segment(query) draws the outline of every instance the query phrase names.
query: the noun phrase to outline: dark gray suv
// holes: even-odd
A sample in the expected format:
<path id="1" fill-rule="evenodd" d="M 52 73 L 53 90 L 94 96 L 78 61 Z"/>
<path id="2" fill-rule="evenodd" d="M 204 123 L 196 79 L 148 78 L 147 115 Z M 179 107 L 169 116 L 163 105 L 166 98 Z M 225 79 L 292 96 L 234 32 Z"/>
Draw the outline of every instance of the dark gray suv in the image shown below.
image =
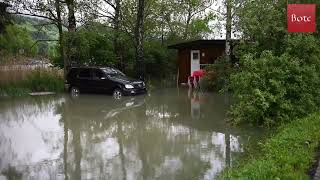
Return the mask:
<path id="1" fill-rule="evenodd" d="M 67 75 L 66 82 L 66 87 L 72 95 L 77 95 L 81 92 L 92 93 L 108 93 L 112 94 L 116 98 L 120 98 L 124 95 L 132 95 L 143 94 L 147 92 L 147 90 L 144 82 L 140 80 L 136 80 L 128 77 L 123 73 L 115 68 L 105 67 L 74 67 L 69 70 Z"/>

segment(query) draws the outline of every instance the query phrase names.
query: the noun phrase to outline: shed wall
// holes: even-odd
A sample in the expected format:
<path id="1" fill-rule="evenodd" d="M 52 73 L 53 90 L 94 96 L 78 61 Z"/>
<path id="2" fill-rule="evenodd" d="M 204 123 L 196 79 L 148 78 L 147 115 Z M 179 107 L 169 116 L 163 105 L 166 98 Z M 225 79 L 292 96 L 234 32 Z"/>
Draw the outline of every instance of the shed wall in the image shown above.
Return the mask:
<path id="1" fill-rule="evenodd" d="M 180 49 L 178 52 L 179 70 L 179 83 L 187 83 L 188 77 L 189 77 L 191 73 L 190 72 L 191 67 L 190 66 L 191 54 L 191 50 L 200 50 L 200 64 L 212 64 L 220 57 L 225 53 L 225 47 L 222 45 L 212 45 L 208 46 L 203 46 Z"/>

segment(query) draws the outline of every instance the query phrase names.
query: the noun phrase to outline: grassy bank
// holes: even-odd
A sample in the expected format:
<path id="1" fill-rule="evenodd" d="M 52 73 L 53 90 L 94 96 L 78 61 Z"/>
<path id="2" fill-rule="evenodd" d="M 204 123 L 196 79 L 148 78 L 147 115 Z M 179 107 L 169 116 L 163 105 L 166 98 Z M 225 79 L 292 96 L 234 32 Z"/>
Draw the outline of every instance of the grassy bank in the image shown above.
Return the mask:
<path id="1" fill-rule="evenodd" d="M 3 80 L 0 79 L 0 96 L 7 96 L 11 97 L 20 96 L 24 96 L 31 92 L 47 91 L 56 92 L 64 92 L 64 83 L 62 73 L 58 70 L 54 69 L 46 70 L 48 69 L 25 70 L 20 69 L 17 70 L 2 72 L 1 73 Z"/>
<path id="2" fill-rule="evenodd" d="M 316 113 L 306 118 L 298 120 L 278 129 L 274 135 L 270 138 L 261 146 L 261 150 L 258 156 L 252 157 L 240 164 L 236 167 L 226 171 L 220 178 L 223 179 L 309 179 L 308 170 L 314 161 L 316 152 L 320 141 L 320 113 Z"/>

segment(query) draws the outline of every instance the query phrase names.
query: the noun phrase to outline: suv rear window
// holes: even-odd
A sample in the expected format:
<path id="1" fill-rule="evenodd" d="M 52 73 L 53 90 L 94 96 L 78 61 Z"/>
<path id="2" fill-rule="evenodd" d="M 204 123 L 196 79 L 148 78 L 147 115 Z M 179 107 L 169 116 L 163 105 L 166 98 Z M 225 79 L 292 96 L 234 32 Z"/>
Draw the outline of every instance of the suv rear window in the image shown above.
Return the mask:
<path id="1" fill-rule="evenodd" d="M 71 69 L 70 70 L 68 74 L 68 78 L 75 78 L 77 75 L 77 71 L 78 69 L 73 68 Z"/>
<path id="2" fill-rule="evenodd" d="M 85 79 L 90 78 L 90 69 L 80 69 L 79 76 L 79 78 L 87 78 Z"/>

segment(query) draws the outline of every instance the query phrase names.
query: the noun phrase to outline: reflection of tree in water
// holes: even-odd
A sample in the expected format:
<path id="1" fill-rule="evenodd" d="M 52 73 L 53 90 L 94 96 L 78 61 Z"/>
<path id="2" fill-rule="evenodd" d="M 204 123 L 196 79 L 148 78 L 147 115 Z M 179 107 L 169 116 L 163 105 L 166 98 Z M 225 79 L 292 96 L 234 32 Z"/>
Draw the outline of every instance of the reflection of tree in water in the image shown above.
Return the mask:
<path id="1" fill-rule="evenodd" d="M 61 98 L 53 96 L 54 97 L 39 98 L 41 97 L 28 97 L 21 99 L 11 99 L 1 100 L 0 103 L 0 119 L 2 120 L 2 124 L 5 120 L 9 124 L 13 122 L 20 123 L 24 121 L 29 120 L 32 116 L 36 115 L 45 114 L 57 105 L 63 102 L 63 98 Z"/>
<path id="2" fill-rule="evenodd" d="M 48 148 L 61 154 L 58 159 L 38 163 L 34 166 L 29 166 L 29 172 L 34 172 L 38 169 L 46 170 L 50 176 L 58 175 L 68 179 L 189 179 L 211 179 L 232 161 L 234 154 L 241 151 L 242 138 L 238 138 L 235 134 L 244 135 L 232 129 L 227 134 L 225 121 L 223 120 L 225 104 L 217 104 L 220 100 L 218 96 L 214 96 L 201 103 L 200 119 L 195 120 L 191 118 L 190 100 L 182 92 L 179 97 L 175 94 L 165 93 L 155 96 L 149 97 L 145 99 L 137 97 L 133 99 L 129 98 L 122 101 L 116 101 L 104 96 L 81 96 L 77 99 L 70 99 L 66 96 L 64 101 L 48 107 L 61 117 L 59 123 L 61 130 L 58 141 L 51 139 L 54 134 L 44 133 L 42 138 Z M 37 110 L 33 112 L 45 114 L 46 110 L 42 112 Z M 215 113 L 211 112 L 213 108 Z"/>
<path id="3" fill-rule="evenodd" d="M 46 174 L 53 177 L 56 175 L 58 169 L 59 159 L 50 159 L 43 161 L 39 159 L 41 161 L 34 162 L 36 157 L 33 156 L 33 152 L 24 152 L 23 156 L 20 154 L 25 150 L 16 148 L 17 142 L 13 143 L 16 139 L 11 139 L 15 135 L 14 133 L 21 133 L 16 130 L 13 132 L 11 131 L 15 129 L 20 129 L 27 132 L 31 130 L 35 134 L 39 134 L 42 141 L 53 154 L 63 146 L 59 141 L 59 137 L 55 134 L 58 132 L 52 132 L 42 128 L 37 124 L 41 121 L 45 121 L 44 117 L 49 117 L 53 116 L 56 105 L 61 103 L 64 100 L 53 96 L 52 98 L 46 98 L 48 99 L 31 98 L 17 99 L 1 101 L 0 104 L 0 152 L 0 170 L 4 174 L 6 174 L 10 177 L 16 176 L 17 173 L 25 178 L 36 173 L 43 175 L 38 177 L 42 177 Z M 25 144 L 27 142 L 33 139 L 26 138 Z M 35 178 L 38 176 L 32 175 Z"/>
<path id="4" fill-rule="evenodd" d="M 79 157 L 67 162 L 75 169 L 81 164 L 81 177 L 85 179 L 90 174 L 94 174 L 97 178 L 114 179 L 126 179 L 129 177 L 136 177 L 133 179 L 152 179 L 156 178 L 165 179 L 198 179 L 204 176 L 212 164 L 210 160 L 219 162 L 221 167 L 214 172 L 219 172 L 230 160 L 225 156 L 231 151 L 230 145 L 230 138 L 225 137 L 223 133 L 222 140 L 215 144 L 211 143 L 213 134 L 207 129 L 199 131 L 191 126 L 182 125 L 181 121 L 189 115 L 180 116 L 191 109 L 183 106 L 175 106 L 171 107 L 173 103 L 182 102 L 186 102 L 185 98 L 175 99 L 171 97 L 164 99 L 160 97 L 153 100 L 149 98 L 146 105 L 133 109 L 119 113 L 113 118 L 105 120 L 103 115 L 89 116 L 95 112 L 102 112 L 107 113 L 108 111 L 87 110 L 86 115 L 80 112 L 77 102 L 67 101 L 64 107 L 66 114 L 63 115 L 63 121 L 68 124 L 71 134 L 79 139 L 75 141 L 70 138 L 69 146 L 68 157 Z M 76 149 L 82 149 L 82 156 L 76 156 Z M 67 168 L 71 177 L 77 177 L 69 168 Z M 89 107 L 91 102 L 85 102 L 89 104 L 83 107 Z M 94 101 L 98 104 L 103 103 L 102 101 Z M 193 124 L 188 121 L 186 124 Z M 76 112 L 78 114 L 75 119 Z M 81 106 L 84 105 L 82 101 Z"/>
<path id="5" fill-rule="evenodd" d="M 16 167 L 13 167 L 9 166 L 8 169 L 7 169 L 1 173 L 9 180 L 18 180 L 22 179 L 22 173 L 18 172 L 15 168 Z"/>

